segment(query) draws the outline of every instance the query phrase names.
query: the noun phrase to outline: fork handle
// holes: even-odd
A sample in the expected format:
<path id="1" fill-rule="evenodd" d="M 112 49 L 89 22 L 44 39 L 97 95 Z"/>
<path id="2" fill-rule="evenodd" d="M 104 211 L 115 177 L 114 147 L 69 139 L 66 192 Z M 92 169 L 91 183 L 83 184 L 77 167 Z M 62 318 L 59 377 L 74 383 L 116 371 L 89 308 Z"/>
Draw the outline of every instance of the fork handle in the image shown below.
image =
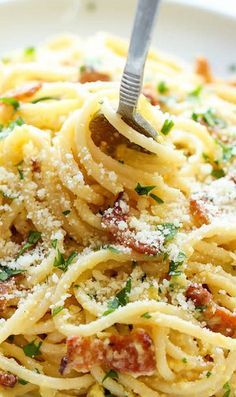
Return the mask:
<path id="1" fill-rule="evenodd" d="M 135 112 L 138 100 L 142 87 L 144 67 L 150 43 L 158 7 L 160 0 L 138 0 L 138 4 L 135 17 L 128 53 L 126 64 L 123 73 L 121 81 L 118 113 L 128 116 L 128 112 L 131 116 Z"/>

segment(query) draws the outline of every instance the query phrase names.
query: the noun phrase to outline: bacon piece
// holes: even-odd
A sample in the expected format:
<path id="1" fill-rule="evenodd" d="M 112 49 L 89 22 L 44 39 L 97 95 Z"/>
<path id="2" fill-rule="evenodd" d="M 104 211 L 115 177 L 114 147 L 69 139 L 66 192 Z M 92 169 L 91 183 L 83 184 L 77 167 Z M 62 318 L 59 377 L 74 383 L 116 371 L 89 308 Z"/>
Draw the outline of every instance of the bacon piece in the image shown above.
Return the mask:
<path id="1" fill-rule="evenodd" d="M 212 294 L 205 288 L 199 284 L 191 284 L 188 288 L 186 292 L 186 297 L 194 302 L 196 307 L 201 307 L 201 314 L 202 320 L 206 322 L 208 328 L 214 332 L 218 332 L 224 335 L 236 338 L 236 313 L 233 313 L 227 309 L 224 308 L 215 303 L 212 298 Z"/>
<path id="2" fill-rule="evenodd" d="M 204 306 L 209 305 L 212 299 L 212 294 L 205 288 L 201 285 L 195 284 L 191 284 L 188 288 L 186 292 L 186 297 L 194 302 L 195 306 Z"/>
<path id="3" fill-rule="evenodd" d="M 41 171 L 41 166 L 39 161 L 37 160 L 32 160 L 32 171 L 35 173 L 40 173 Z"/>
<path id="4" fill-rule="evenodd" d="M 137 329 L 130 334 L 121 336 L 113 335 L 103 340 L 97 339 L 94 337 L 71 337 L 67 339 L 67 354 L 66 358 L 67 362 L 66 373 L 72 368 L 80 372 L 88 372 L 94 365 L 101 365 L 120 372 L 126 372 L 131 373 L 137 376 L 144 375 L 151 375 L 155 370 L 156 366 L 154 348 L 151 337 L 142 329 Z M 64 364 L 62 373 L 65 373 Z"/>
<path id="5" fill-rule="evenodd" d="M 0 374 L 0 385 L 5 386 L 3 387 L 8 387 L 12 388 L 14 387 L 18 380 L 17 376 L 13 374 L 2 372 Z"/>
<path id="6" fill-rule="evenodd" d="M 13 277 L 7 281 L 1 282 L 0 283 L 0 311 L 4 311 L 6 307 L 10 305 L 12 303 L 13 299 L 7 299 L 7 295 L 10 294 L 14 293 L 14 290 L 15 292 L 17 288 L 15 282 L 15 277 Z"/>
<path id="7" fill-rule="evenodd" d="M 140 240 L 142 238 L 135 230 L 130 228 L 129 223 L 129 207 L 126 198 L 125 194 L 121 192 L 114 203 L 114 206 L 105 211 L 102 217 L 102 227 L 106 229 L 109 233 L 111 240 L 126 247 L 130 248 L 142 254 L 153 255 L 157 255 L 161 250 L 163 240 L 159 234 L 154 232 L 150 232 L 150 237 L 147 241 L 147 243 Z"/>
<path id="8" fill-rule="evenodd" d="M 82 71 L 80 75 L 80 83 L 94 82 L 99 81 L 109 81 L 111 80 L 109 75 L 105 73 L 102 73 L 97 71 L 92 68 L 84 68 L 86 69 Z"/>
<path id="9" fill-rule="evenodd" d="M 155 88 L 153 86 L 149 85 L 145 85 L 142 91 L 143 95 L 148 99 L 153 106 L 159 105 L 159 102 L 157 92 Z"/>
<path id="10" fill-rule="evenodd" d="M 199 57 L 196 58 L 196 64 L 195 69 L 196 73 L 200 75 L 204 78 L 205 82 L 210 83 L 214 81 L 210 65 L 207 59 L 204 57 L 199 56 Z"/>
<path id="11" fill-rule="evenodd" d="M 204 224 L 208 224 L 210 223 L 206 207 L 204 205 L 204 201 L 202 200 L 197 200 L 193 198 L 191 198 L 190 201 L 189 206 L 190 204 L 190 212 L 194 220 L 194 222 L 196 225 L 197 226 L 201 226 Z"/>
<path id="12" fill-rule="evenodd" d="M 1 96 L 9 98 L 14 98 L 19 100 L 23 100 L 28 98 L 32 96 L 42 87 L 42 83 L 38 82 L 31 82 L 33 83 L 28 83 L 7 92 L 3 95 Z"/>
<path id="13" fill-rule="evenodd" d="M 225 214 L 229 215 L 230 214 L 234 215 L 236 202 L 235 198 L 236 180 L 234 173 L 213 181 L 209 184 L 205 186 L 203 190 L 195 193 L 190 197 L 189 206 L 190 212 L 193 218 L 195 225 L 199 227 L 205 224 L 209 224 L 216 217 Z"/>
<path id="14" fill-rule="evenodd" d="M 110 338 L 110 342 L 108 348 L 106 351 L 106 362 L 109 368 L 111 368 L 120 372 L 127 372 L 132 373 L 138 375 L 152 375 L 156 367 L 154 349 L 153 343 L 151 338 L 148 333 L 141 329 L 129 335 L 122 336 L 112 335 Z"/>

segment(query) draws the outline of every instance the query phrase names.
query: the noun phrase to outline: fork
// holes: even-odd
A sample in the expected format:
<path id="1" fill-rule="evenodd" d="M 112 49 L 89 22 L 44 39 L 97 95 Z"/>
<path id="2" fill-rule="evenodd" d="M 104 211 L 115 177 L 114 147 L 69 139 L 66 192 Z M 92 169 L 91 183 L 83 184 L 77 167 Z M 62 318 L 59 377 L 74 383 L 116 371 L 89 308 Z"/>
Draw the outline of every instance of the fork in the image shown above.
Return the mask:
<path id="1" fill-rule="evenodd" d="M 156 138 L 157 134 L 156 130 L 151 126 L 149 122 L 142 117 L 137 111 L 137 105 L 142 86 L 144 69 L 145 64 L 153 30 L 155 19 L 160 1 L 161 0 L 138 0 L 138 4 L 135 17 L 128 53 L 126 64 L 123 73 L 121 81 L 120 89 L 119 104 L 117 112 L 125 122 L 137 131 L 149 137 Z"/>

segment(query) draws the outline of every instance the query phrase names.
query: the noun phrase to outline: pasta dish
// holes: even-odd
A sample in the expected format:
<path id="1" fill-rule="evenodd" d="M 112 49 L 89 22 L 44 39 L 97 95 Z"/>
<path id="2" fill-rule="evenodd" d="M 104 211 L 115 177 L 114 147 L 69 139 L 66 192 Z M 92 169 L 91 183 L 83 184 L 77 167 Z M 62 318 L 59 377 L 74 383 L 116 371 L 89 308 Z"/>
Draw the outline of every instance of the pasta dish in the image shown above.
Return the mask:
<path id="1" fill-rule="evenodd" d="M 104 33 L 85 40 L 69 34 L 56 37 L 37 47 L 30 47 L 5 54 L 0 63 L 0 369 L 0 397 L 67 397 L 72 396 L 109 397 L 234 397 L 236 389 L 236 92 L 235 82 L 214 77 L 206 58 L 198 58 L 194 68 L 171 56 L 151 50 L 148 57 L 143 88 L 138 110 L 158 132 L 156 140 L 140 134 L 125 123 L 117 113 L 119 85 L 127 53 L 127 42 Z"/>

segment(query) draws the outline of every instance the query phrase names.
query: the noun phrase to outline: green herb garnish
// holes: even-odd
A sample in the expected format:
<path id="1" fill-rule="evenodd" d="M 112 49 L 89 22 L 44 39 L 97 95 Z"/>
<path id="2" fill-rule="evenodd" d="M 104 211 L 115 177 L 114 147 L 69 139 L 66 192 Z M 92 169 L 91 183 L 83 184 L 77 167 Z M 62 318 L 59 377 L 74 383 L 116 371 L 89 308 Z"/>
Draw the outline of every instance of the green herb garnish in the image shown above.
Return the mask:
<path id="1" fill-rule="evenodd" d="M 195 305 L 195 310 L 201 313 L 205 311 L 207 308 L 207 306 L 205 305 L 197 305 L 196 307 Z"/>
<path id="2" fill-rule="evenodd" d="M 113 370 L 109 370 L 105 375 L 103 379 L 102 380 L 103 383 L 107 378 L 115 379 L 118 379 L 118 375 L 117 371 Z"/>
<path id="3" fill-rule="evenodd" d="M 33 104 L 37 104 L 39 102 L 50 100 L 57 100 L 58 98 L 47 96 L 43 97 L 41 97 L 30 102 Z"/>
<path id="4" fill-rule="evenodd" d="M 42 342 L 40 342 L 37 344 L 36 345 L 35 340 L 28 344 L 23 346 L 23 350 L 26 356 L 33 358 L 36 356 L 41 355 L 40 348 L 42 344 Z"/>
<path id="5" fill-rule="evenodd" d="M 129 303 L 129 298 L 128 296 L 131 291 L 131 278 L 129 277 L 124 288 L 119 292 L 116 294 L 115 298 L 111 301 L 109 301 L 107 307 L 109 308 L 102 314 L 105 316 L 115 311 L 118 307 L 127 305 L 128 301 Z"/>
<path id="6" fill-rule="evenodd" d="M 71 210 L 66 210 L 61 213 L 66 216 L 71 213 Z"/>
<path id="7" fill-rule="evenodd" d="M 119 249 L 116 248 L 110 245 L 108 245 L 104 248 L 107 248 L 110 252 L 118 254 L 116 253 L 120 253 Z"/>
<path id="8" fill-rule="evenodd" d="M 163 235 L 165 239 L 165 243 L 170 241 L 174 238 L 178 231 L 179 227 L 176 226 L 172 223 L 165 223 L 158 225 L 157 228 Z"/>
<path id="9" fill-rule="evenodd" d="M 219 118 L 212 110 L 213 109 L 208 109 L 206 112 L 202 113 L 193 113 L 192 115 L 192 119 L 197 122 L 202 122 L 206 123 L 209 127 L 213 127 L 217 126 L 221 128 L 224 128 L 226 125 L 225 121 Z"/>
<path id="10" fill-rule="evenodd" d="M 24 179 L 24 175 L 23 170 L 18 167 L 17 169 L 18 171 L 20 180 L 23 180 Z"/>
<path id="11" fill-rule="evenodd" d="M 227 382 L 223 385 L 223 390 L 224 388 L 225 392 L 223 396 L 224 397 L 230 397 L 231 389 L 229 382 Z"/>
<path id="12" fill-rule="evenodd" d="M 41 238 L 42 233 L 37 231 L 30 231 L 28 235 L 27 241 L 23 246 L 19 252 L 17 256 L 18 257 L 24 253 L 27 250 L 36 244 Z"/>
<path id="13" fill-rule="evenodd" d="M 146 319 L 150 319 L 152 317 L 149 312 L 146 312 L 142 314 L 141 317 Z"/>
<path id="14" fill-rule="evenodd" d="M 149 196 L 155 200 L 158 204 L 163 204 L 164 202 L 160 197 L 152 193 L 150 193 Z"/>
<path id="15" fill-rule="evenodd" d="M 21 378 L 18 378 L 18 383 L 22 384 L 20 385 L 24 385 L 28 384 L 28 382 Z"/>
<path id="16" fill-rule="evenodd" d="M 190 99 L 194 98 L 194 99 L 198 98 L 202 91 L 203 87 L 200 85 L 198 86 L 192 91 L 188 94 L 188 96 Z"/>
<path id="17" fill-rule="evenodd" d="M 182 272 L 179 269 L 180 265 L 181 267 L 186 257 L 184 253 L 180 251 L 175 261 L 171 260 L 169 266 L 169 270 L 168 274 L 171 276 L 177 276 L 181 275 Z"/>
<path id="18" fill-rule="evenodd" d="M 78 253 L 74 251 L 69 255 L 67 259 L 65 259 L 62 253 L 61 253 L 58 248 L 57 251 L 56 256 L 54 262 L 54 267 L 56 267 L 63 271 L 64 272 L 66 272 L 69 266 L 73 261 L 73 260 L 78 254 Z"/>
<path id="19" fill-rule="evenodd" d="M 12 277 L 12 276 L 20 274 L 24 272 L 25 272 L 25 270 L 19 269 L 12 269 L 5 266 L 1 266 L 0 264 L 0 281 L 5 281 Z"/>
<path id="20" fill-rule="evenodd" d="M 157 187 L 155 186 L 142 186 L 139 182 L 135 188 L 136 193 L 142 196 L 142 195 L 146 195 L 151 197 L 153 199 L 159 204 L 163 204 L 164 202 L 161 198 L 156 195 L 150 192 Z"/>
<path id="21" fill-rule="evenodd" d="M 52 247 L 56 249 L 57 247 L 58 240 L 56 239 L 52 240 L 51 243 Z"/>
<path id="22" fill-rule="evenodd" d="M 26 47 L 24 50 L 24 54 L 25 56 L 30 58 L 33 59 L 35 58 L 36 52 L 36 48 L 32 46 L 28 46 L 30 47 Z"/>
<path id="23" fill-rule="evenodd" d="M 135 188 L 135 191 L 140 195 L 147 195 L 155 188 L 157 187 L 155 186 L 141 186 L 139 182 Z"/>
<path id="24" fill-rule="evenodd" d="M 14 98 L 10 97 L 1 97 L 0 99 L 0 103 L 1 102 L 5 104 L 10 105 L 14 108 L 15 112 L 20 106 L 20 105 L 19 101 Z"/>
<path id="25" fill-rule="evenodd" d="M 187 358 L 185 356 L 182 360 L 182 362 L 186 364 L 187 362 Z"/>
<path id="26" fill-rule="evenodd" d="M 64 308 L 64 306 L 58 306 L 54 308 L 53 308 L 51 312 L 52 312 L 52 317 L 53 317 L 60 313 Z"/>
<path id="27" fill-rule="evenodd" d="M 213 372 L 209 371 L 206 373 L 206 377 L 208 378 L 213 374 L 211 373 Z"/>
<path id="28" fill-rule="evenodd" d="M 157 91 L 158 89 L 159 93 L 164 94 L 168 92 L 168 88 L 166 82 L 164 81 L 160 81 L 157 86 Z"/>
<path id="29" fill-rule="evenodd" d="M 225 173 L 223 169 L 214 169 L 211 171 L 211 175 L 215 178 L 218 179 L 224 177 L 225 175 Z"/>
<path id="30" fill-rule="evenodd" d="M 173 120 L 166 119 L 164 122 L 163 127 L 162 125 L 161 131 L 164 135 L 168 135 L 171 129 L 173 128 L 174 124 Z"/>

